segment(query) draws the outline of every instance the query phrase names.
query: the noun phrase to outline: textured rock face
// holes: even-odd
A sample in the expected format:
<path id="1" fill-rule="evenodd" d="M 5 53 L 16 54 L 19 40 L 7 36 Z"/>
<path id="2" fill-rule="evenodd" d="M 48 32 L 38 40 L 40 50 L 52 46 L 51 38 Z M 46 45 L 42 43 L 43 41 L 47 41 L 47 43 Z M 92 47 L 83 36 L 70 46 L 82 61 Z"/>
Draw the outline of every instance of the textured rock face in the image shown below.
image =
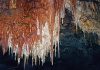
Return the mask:
<path id="1" fill-rule="evenodd" d="M 76 32 L 79 26 L 79 28 L 81 28 L 84 33 L 86 32 L 87 33 L 91 33 L 99 35 L 98 36 L 98 44 L 100 44 L 100 23 L 99 18 L 100 20 L 99 16 L 100 18 L 100 12 L 99 14 L 100 10 L 100 0 L 80 0 L 76 1 L 73 1 L 69 2 L 71 1 L 66 1 L 65 8 L 66 8 L 72 12 L 73 16 L 73 21 L 71 22 L 74 22 L 76 27 Z"/>
<path id="2" fill-rule="evenodd" d="M 84 26 L 82 27 L 86 30 L 84 31 L 93 32 L 92 30 L 94 30 L 95 33 L 96 31 L 95 30 L 99 28 L 100 25 L 98 25 L 99 24 L 99 20 L 98 19 L 100 18 L 98 18 L 100 15 L 98 12 L 100 11 L 99 6 L 99 1 L 98 3 L 93 1 L 88 2 L 86 1 L 81 1 L 83 2 L 78 2 L 77 11 L 79 14 L 76 15 L 79 15 L 78 19 L 79 17 L 79 21 L 82 21 L 78 24 L 82 24 L 80 23 L 84 24 L 80 27 Z M 97 24 L 98 26 L 97 28 Z M 85 24 L 85 22 L 86 22 L 86 23 Z M 85 26 L 86 26 L 86 27 L 85 28 Z"/>
<path id="3" fill-rule="evenodd" d="M 88 1 L 84 0 L 81 0 L 77 1 L 75 2 L 77 3 L 73 2 L 75 3 L 74 8 L 75 6 L 74 10 L 68 9 L 71 11 L 72 11 L 72 12 L 74 16 L 73 15 L 74 19 L 74 22 L 76 26 L 76 31 L 79 26 L 81 28 L 83 32 L 94 33 L 96 33 L 98 36 L 98 43 L 99 41 L 100 37 L 99 39 L 100 35 L 100 20 L 99 22 L 100 13 L 99 15 L 100 9 L 100 4 L 99 0 L 90 0 L 92 1 L 86 0 Z M 73 9 L 73 7 L 71 8 Z"/>

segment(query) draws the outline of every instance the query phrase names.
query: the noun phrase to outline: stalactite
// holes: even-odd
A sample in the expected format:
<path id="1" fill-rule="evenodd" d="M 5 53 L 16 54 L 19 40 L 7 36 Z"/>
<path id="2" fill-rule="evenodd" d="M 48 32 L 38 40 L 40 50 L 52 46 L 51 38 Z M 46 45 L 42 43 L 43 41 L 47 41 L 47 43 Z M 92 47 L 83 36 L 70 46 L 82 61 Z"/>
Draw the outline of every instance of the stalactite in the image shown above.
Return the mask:
<path id="1" fill-rule="evenodd" d="M 0 16 L 0 19 L 3 21 L 0 21 L 0 37 L 2 37 L 1 41 L 4 43 L 3 48 L 4 54 L 6 51 L 6 47 L 12 50 L 12 52 L 10 52 L 15 54 L 15 61 L 18 54 L 18 56 L 17 60 L 19 64 L 20 63 L 20 59 L 24 57 L 24 68 L 29 56 L 32 56 L 32 61 L 36 64 L 37 64 L 37 60 L 39 57 L 39 62 L 41 61 L 43 65 L 44 61 L 45 63 L 46 55 L 47 57 L 50 52 L 50 57 L 52 65 L 53 65 L 53 61 L 54 57 L 53 56 L 55 50 L 55 57 L 56 55 L 56 50 L 58 47 L 58 57 L 60 57 L 59 39 L 60 26 L 60 22 L 61 18 L 63 19 L 65 14 L 65 1 L 69 1 L 67 0 L 34 0 L 29 1 L 25 0 L 9 0 L 9 7 L 11 11 L 13 9 L 14 13 L 13 11 L 10 16 L 8 15 L 4 16 Z M 53 45 L 54 46 L 55 44 L 55 49 L 54 49 Z M 8 30 L 4 30 L 7 29 L 8 27 Z M 5 37 L 5 40 L 2 40 L 4 39 Z M 3 15 L 5 15 L 4 13 Z M 62 21 L 63 24 L 63 20 Z M 9 32 L 6 32 L 7 31 Z"/>
<path id="2" fill-rule="evenodd" d="M 10 6 L 9 4 L 10 8 L 11 9 L 17 8 L 16 7 L 16 0 L 10 0 Z"/>

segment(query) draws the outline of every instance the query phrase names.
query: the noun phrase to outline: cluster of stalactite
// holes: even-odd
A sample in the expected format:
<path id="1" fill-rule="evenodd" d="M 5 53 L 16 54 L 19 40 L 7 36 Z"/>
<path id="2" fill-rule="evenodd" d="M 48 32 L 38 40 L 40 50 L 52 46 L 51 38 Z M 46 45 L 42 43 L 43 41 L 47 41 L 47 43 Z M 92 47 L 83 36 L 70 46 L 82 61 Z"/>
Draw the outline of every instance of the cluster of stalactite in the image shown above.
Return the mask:
<path id="1" fill-rule="evenodd" d="M 64 17 L 63 12 L 64 14 L 64 0 L 4 0 L 6 1 L 0 0 L 0 45 L 2 45 L 3 54 L 9 50 L 9 53 L 14 53 L 16 61 L 17 60 L 18 60 L 18 63 L 20 63 L 20 59 L 24 57 L 24 62 L 25 64 L 29 57 L 30 56 L 32 56 L 32 62 L 36 64 L 38 60 L 42 62 L 42 65 L 45 61 L 46 57 L 50 52 L 50 60 L 53 66 L 54 51 L 56 57 L 56 50 L 58 47 L 58 55 L 60 58 L 59 47 L 59 39 L 60 23 L 60 19 Z M 16 58 L 17 56 L 17 59 Z"/>
<path id="2" fill-rule="evenodd" d="M 88 13 L 84 11 L 83 8 L 85 5 L 88 11 L 88 8 L 93 11 L 97 10 L 96 9 L 96 4 L 92 3 L 87 3 L 76 0 L 0 0 L 0 44 L 2 45 L 3 53 L 7 52 L 8 49 L 12 49 L 11 50 L 10 52 L 15 54 L 15 59 L 16 57 L 18 58 L 18 62 L 20 62 L 20 57 L 21 59 L 24 55 L 25 56 L 24 61 L 25 59 L 25 64 L 29 57 L 30 56 L 32 56 L 32 59 L 35 64 L 37 63 L 37 59 L 41 60 L 42 64 L 45 62 L 46 57 L 50 52 L 50 57 L 52 65 L 53 65 L 54 51 L 56 57 L 56 48 L 58 48 L 58 56 L 60 57 L 59 44 L 59 40 L 60 24 L 61 20 L 62 22 L 63 24 L 63 20 L 65 13 L 65 8 L 68 8 L 66 9 L 71 10 L 74 16 L 75 21 L 76 25 L 76 29 L 78 24 L 80 28 L 82 28 L 83 32 L 84 31 L 90 30 L 87 28 L 93 28 L 94 26 L 93 24 L 92 26 L 88 20 L 87 23 L 83 22 L 83 23 L 81 22 L 83 13 L 86 14 Z M 90 12 L 89 10 L 88 15 Z M 84 16 L 83 18 L 85 19 Z M 93 12 L 92 14 L 94 14 Z"/>

